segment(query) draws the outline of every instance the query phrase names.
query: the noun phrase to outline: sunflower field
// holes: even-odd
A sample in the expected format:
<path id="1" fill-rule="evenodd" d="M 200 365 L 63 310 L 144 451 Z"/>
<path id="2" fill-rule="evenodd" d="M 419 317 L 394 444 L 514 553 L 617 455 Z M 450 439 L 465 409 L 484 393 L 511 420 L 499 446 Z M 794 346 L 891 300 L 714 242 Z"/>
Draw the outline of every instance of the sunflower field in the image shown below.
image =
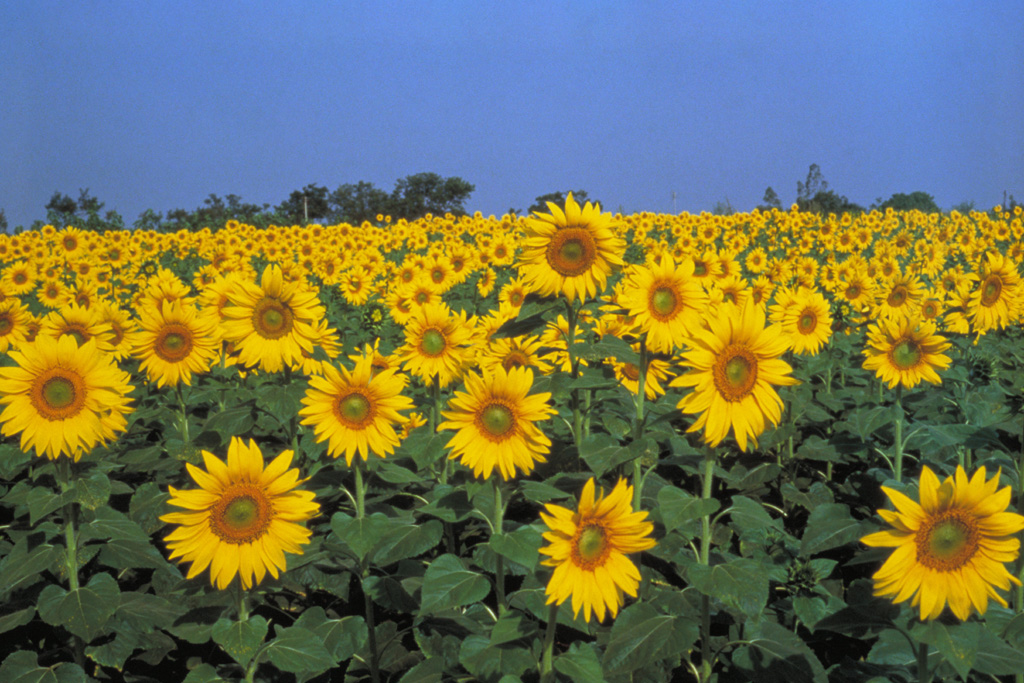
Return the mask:
<path id="1" fill-rule="evenodd" d="M 1024 212 L 828 214 L 773 210 L 723 216 L 607 213 L 571 197 L 531 217 L 429 216 L 419 220 L 257 228 L 233 222 L 197 232 L 86 232 L 64 225 L 0 237 L 0 679 L 3 683 L 106 681 L 424 682 L 995 681 L 1024 681 L 1024 569 L 1019 552 L 1024 523 Z"/>

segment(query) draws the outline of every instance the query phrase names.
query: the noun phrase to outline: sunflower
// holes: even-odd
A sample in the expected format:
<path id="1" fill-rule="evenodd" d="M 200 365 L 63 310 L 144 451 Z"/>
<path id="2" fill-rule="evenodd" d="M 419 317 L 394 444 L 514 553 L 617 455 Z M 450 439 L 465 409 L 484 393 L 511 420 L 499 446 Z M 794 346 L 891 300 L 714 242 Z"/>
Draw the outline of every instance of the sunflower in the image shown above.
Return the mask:
<path id="1" fill-rule="evenodd" d="M 720 318 L 708 321 L 708 329 L 694 329 L 692 338 L 693 349 L 683 354 L 683 365 L 692 369 L 673 380 L 669 385 L 694 387 L 694 391 L 681 399 L 677 406 L 683 413 L 701 413 L 688 432 L 705 428 L 704 439 L 712 446 L 717 446 L 732 429 L 741 451 L 746 449 L 749 436 L 756 447 L 756 437 L 764 431 L 766 418 L 774 424 L 779 423 L 783 402 L 772 386 L 797 384 L 797 380 L 791 377 L 792 366 L 779 358 L 788 349 L 788 339 L 778 324 L 765 328 L 765 314 L 758 306 L 750 303 L 741 308 L 723 303 Z"/>
<path id="2" fill-rule="evenodd" d="M 221 347 L 216 321 L 212 316 L 201 316 L 195 307 L 177 300 L 172 302 L 163 300 L 160 307 L 148 306 L 139 311 L 139 324 L 142 329 L 133 355 L 141 359 L 141 368 L 158 387 L 175 386 L 180 382 L 191 385 L 191 375 L 208 372 L 211 364 L 218 357 Z"/>
<path id="3" fill-rule="evenodd" d="M 408 419 L 399 412 L 413 408 L 413 401 L 401 393 L 406 385 L 406 378 L 394 369 L 375 371 L 373 356 L 368 355 L 360 358 L 351 372 L 342 366 L 339 370 L 327 362 L 323 366 L 323 376 L 313 376 L 302 402 L 304 406 L 298 413 L 304 417 L 302 424 L 313 426 L 318 442 L 328 441 L 328 453 L 336 458 L 343 454 L 350 467 L 357 453 L 366 461 L 371 452 L 381 457 L 391 454 L 400 442 L 394 426 L 400 426 Z"/>
<path id="4" fill-rule="evenodd" d="M 533 372 L 527 368 L 515 367 L 507 371 L 500 365 L 482 376 L 472 373 L 468 374 L 465 381 L 467 392 L 457 391 L 449 403 L 450 411 L 441 411 L 445 421 L 438 425 L 438 430 L 454 429 L 458 431 L 445 446 L 451 449 L 450 459 L 460 458 L 462 463 L 472 469 L 474 476 L 488 479 L 496 466 L 504 480 L 514 478 L 516 467 L 529 475 L 537 462 L 546 462 L 545 456 L 552 443 L 536 425 L 537 421 L 549 419 L 556 411 L 549 406 L 550 393 L 529 394 L 533 381 Z"/>
<path id="5" fill-rule="evenodd" d="M 544 346 L 539 337 L 535 335 L 497 338 L 490 340 L 478 359 L 480 369 L 485 372 L 492 370 L 496 366 L 502 366 L 506 371 L 516 367 L 531 367 L 536 369 L 539 374 L 549 374 L 552 370 L 551 364 L 541 356 Z"/>
<path id="6" fill-rule="evenodd" d="M 324 310 L 317 297 L 316 292 L 297 282 L 285 282 L 281 268 L 276 264 L 271 264 L 263 271 L 260 285 L 238 280 L 236 287 L 227 293 L 231 305 L 223 307 L 221 314 L 225 318 L 222 328 L 225 339 L 235 344 L 241 361 L 247 366 L 257 366 L 268 372 L 279 372 L 285 365 L 292 366 L 301 364 L 302 350 L 312 354 L 314 341 L 317 337 L 316 322 L 324 316 Z"/>
<path id="7" fill-rule="evenodd" d="M 978 285 L 970 296 L 967 314 L 975 331 L 981 333 L 1005 327 L 1019 314 L 1021 279 L 1016 264 L 999 253 L 990 252 L 980 275 Z"/>
<path id="8" fill-rule="evenodd" d="M 289 469 L 294 451 L 284 450 L 266 468 L 260 448 L 252 440 L 247 446 L 240 438 L 232 437 L 228 448 L 226 464 L 207 450 L 202 452 L 206 471 L 186 462 L 186 467 L 200 489 L 180 490 L 170 487 L 170 504 L 186 511 L 164 514 L 160 521 L 180 525 L 166 537 L 171 559 L 192 563 L 186 578 L 192 579 L 209 566 L 211 583 L 224 590 L 238 574 L 243 590 L 260 583 L 268 571 L 275 578 L 287 568 L 284 552 L 303 554 L 302 545 L 308 544 L 312 532 L 298 524 L 318 515 L 319 507 L 312 492 L 294 489 L 300 482 L 298 469 Z"/>
<path id="9" fill-rule="evenodd" d="M 894 320 L 881 320 L 869 327 L 867 337 L 868 348 L 863 351 L 866 358 L 862 366 L 868 370 L 875 370 L 877 376 L 891 388 L 895 388 L 898 384 L 908 388 L 915 386 L 923 380 L 940 385 L 941 379 L 935 370 L 945 370 L 951 363 L 950 357 L 941 353 L 951 346 L 946 339 L 937 333 L 933 322 L 912 317 L 904 317 Z"/>
<path id="10" fill-rule="evenodd" d="M 530 289 L 544 296 L 563 294 L 571 301 L 595 296 L 599 287 L 603 290 L 614 265 L 622 265 L 626 244 L 611 229 L 613 219 L 610 213 L 600 213 L 600 206 L 587 202 L 582 209 L 569 192 L 564 210 L 552 203 L 547 203 L 550 214 L 539 213 L 525 219 L 526 232 L 519 264 L 519 273 Z"/>
<path id="11" fill-rule="evenodd" d="M 540 549 L 540 553 L 548 556 L 541 564 L 555 568 L 546 590 L 547 604 L 562 604 L 571 596 L 575 618 L 582 608 L 585 620 L 589 622 L 592 611 L 601 622 L 608 611 L 614 618 L 624 602 L 623 593 L 635 597 L 641 577 L 638 569 L 627 556 L 654 547 L 655 542 L 650 536 L 654 525 L 646 520 L 647 512 L 632 510 L 633 489 L 621 478 L 606 498 L 602 491 L 595 500 L 595 482 L 592 478 L 584 485 L 577 512 L 551 503 L 545 505 L 547 513 L 541 512 L 541 518 L 550 530 L 542 535 L 551 544 Z"/>
<path id="12" fill-rule="evenodd" d="M 414 311 L 405 328 L 405 344 L 396 352 L 405 369 L 426 383 L 436 376 L 440 387 L 445 387 L 461 374 L 469 354 L 468 346 L 473 333 L 473 328 L 466 318 L 465 313 L 453 314 L 445 303 L 423 305 Z"/>
<path id="13" fill-rule="evenodd" d="M 688 329 L 701 315 L 708 302 L 708 298 L 698 280 L 693 277 L 694 264 L 689 258 L 677 266 L 667 254 L 663 254 L 659 262 L 649 267 L 639 267 L 634 269 L 622 290 L 619 300 L 630 316 L 635 317 L 646 336 L 648 349 L 656 353 L 672 353 L 673 349 L 682 345 L 688 334 Z"/>
<path id="14" fill-rule="evenodd" d="M 8 351 L 17 366 L 0 368 L 0 403 L 6 406 L 0 414 L 3 436 L 10 436 L 21 432 L 21 450 L 34 449 L 37 455 L 55 459 L 64 454 L 77 460 L 99 443 L 114 439 L 117 432 L 125 431 L 127 424 L 124 416 L 130 411 L 128 394 L 132 389 L 128 374 L 118 369 L 110 355 L 98 349 L 92 340 L 80 346 L 70 337 L 53 338 L 40 335 L 34 342 L 22 344 L 19 350 Z"/>
<path id="15" fill-rule="evenodd" d="M 910 312 L 918 309 L 921 301 L 926 292 L 926 288 L 920 279 L 910 273 L 901 275 L 897 272 L 893 279 L 879 288 L 879 297 L 875 304 L 875 317 L 892 319 L 906 316 Z"/>
<path id="16" fill-rule="evenodd" d="M 114 350 L 112 342 L 114 336 L 110 324 L 102 321 L 97 310 L 80 306 L 74 303 L 67 303 L 58 310 L 50 312 L 43 320 L 40 335 L 56 338 L 67 336 L 73 338 L 79 345 L 92 340 L 100 350 L 109 352 Z"/>
<path id="17" fill-rule="evenodd" d="M 16 298 L 8 298 L 0 302 L 0 353 L 5 353 L 10 348 L 16 348 L 26 339 L 27 325 L 31 317 L 29 310 Z"/>
<path id="18" fill-rule="evenodd" d="M 790 346 L 796 354 L 816 355 L 831 336 L 833 322 L 828 302 L 820 292 L 799 288 L 794 303 L 786 308 L 781 320 L 783 331 L 790 336 Z"/>
<path id="19" fill-rule="evenodd" d="M 879 515 L 894 528 L 870 534 L 860 540 L 868 546 L 894 548 L 893 553 L 873 576 L 875 596 L 890 596 L 895 603 L 902 602 L 913 596 L 912 605 L 919 608 L 921 620 L 938 618 L 948 603 L 957 619 L 966 620 L 973 611 L 984 616 L 990 598 L 1008 608 L 1007 602 L 995 589 L 1009 590 L 1012 584 L 1020 585 L 1020 581 L 1006 569 L 1005 564 L 1015 562 L 1019 553 L 1020 541 L 1012 536 L 1024 529 L 1024 515 L 1006 511 L 1011 499 L 1011 487 L 999 488 L 999 473 L 987 480 L 984 466 L 969 479 L 964 469 L 958 465 L 955 475 L 942 481 L 927 467 L 923 467 L 919 485 L 919 503 L 895 490 L 883 487 L 884 491 L 896 507 L 896 511 L 878 510 Z"/>

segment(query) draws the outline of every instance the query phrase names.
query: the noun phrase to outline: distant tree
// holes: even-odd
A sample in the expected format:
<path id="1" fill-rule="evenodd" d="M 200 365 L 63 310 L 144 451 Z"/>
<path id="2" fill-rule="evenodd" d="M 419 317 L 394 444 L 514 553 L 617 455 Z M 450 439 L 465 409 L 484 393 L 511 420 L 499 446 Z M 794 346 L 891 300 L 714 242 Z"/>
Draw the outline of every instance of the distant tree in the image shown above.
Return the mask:
<path id="1" fill-rule="evenodd" d="M 52 212 L 69 215 L 74 215 L 77 211 L 78 207 L 76 202 L 69 196 L 56 190 L 44 208 L 49 212 Z"/>
<path id="2" fill-rule="evenodd" d="M 527 214 L 531 214 L 537 212 L 548 213 L 549 209 L 546 203 L 551 202 L 563 208 L 569 191 L 565 192 L 558 191 L 549 193 L 536 197 L 533 204 L 527 209 Z M 584 190 L 577 190 L 572 192 L 574 200 L 582 206 L 588 201 L 595 202 L 589 198 L 588 193 Z"/>
<path id="3" fill-rule="evenodd" d="M 228 194 L 224 198 L 212 193 L 203 202 L 202 206 L 190 211 L 185 209 L 174 209 L 166 213 L 166 220 L 161 220 L 160 214 L 147 209 L 136 222 L 134 226 L 171 232 L 182 230 L 197 231 L 207 227 L 213 230 L 223 228 L 227 221 L 232 220 L 264 228 L 271 224 L 277 224 L 291 221 L 271 209 L 270 204 L 259 205 L 242 201 L 240 195 Z"/>
<path id="4" fill-rule="evenodd" d="M 56 190 L 46 205 L 47 217 L 46 222 L 60 228 L 70 224 L 81 229 L 100 232 L 110 230 L 117 230 L 125 228 L 122 217 L 116 211 L 110 210 L 101 216 L 101 210 L 105 205 L 85 189 L 79 189 L 79 197 L 77 201 Z"/>
<path id="5" fill-rule="evenodd" d="M 811 164 L 808 173 L 806 180 L 803 182 L 798 181 L 797 186 L 797 201 L 803 200 L 808 201 L 812 199 L 817 194 L 828 190 L 828 184 L 825 180 L 818 164 Z"/>
<path id="6" fill-rule="evenodd" d="M 778 209 L 782 208 L 781 200 L 771 186 L 766 188 L 762 201 L 762 203 L 758 208 L 763 210 L 775 208 Z"/>
<path id="7" fill-rule="evenodd" d="M 796 203 L 800 210 L 826 215 L 828 214 L 861 213 L 865 211 L 864 207 L 849 201 L 846 197 L 838 194 L 831 190 L 821 190 L 808 199 L 798 198 Z"/>
<path id="8" fill-rule="evenodd" d="M 735 209 L 731 204 L 727 196 L 724 200 L 716 202 L 711 211 L 712 215 L 731 215 L 735 213 Z"/>
<path id="9" fill-rule="evenodd" d="M 422 217 L 429 213 L 436 215 L 448 214 L 465 215 L 464 203 L 475 190 L 475 186 L 459 177 L 442 178 L 439 174 L 426 172 L 407 176 L 397 181 L 391 196 L 391 212 L 393 216 L 414 220 Z"/>
<path id="10" fill-rule="evenodd" d="M 967 214 L 971 212 L 976 210 L 976 204 L 974 200 L 965 200 L 951 207 L 950 211 L 956 211 L 962 214 Z"/>
<path id="11" fill-rule="evenodd" d="M 4 210 L 0 207 L 0 230 L 5 232 L 8 228 L 8 221 Z"/>
<path id="12" fill-rule="evenodd" d="M 300 190 L 293 191 L 286 200 L 276 207 L 278 213 L 285 217 L 292 223 L 297 224 L 311 222 L 326 219 L 330 211 L 328 196 L 328 188 L 311 183 Z"/>
<path id="13" fill-rule="evenodd" d="M 916 191 L 909 194 L 899 193 L 895 193 L 888 199 L 883 202 L 877 202 L 875 208 L 883 211 L 889 208 L 899 211 L 905 211 L 916 210 L 931 213 L 936 213 L 941 211 L 934 199 L 931 195 L 922 191 Z"/>
<path id="14" fill-rule="evenodd" d="M 328 196 L 328 203 L 331 222 L 346 222 L 354 225 L 358 225 L 365 221 L 374 222 L 378 215 L 386 216 L 391 214 L 392 204 L 390 195 L 385 191 L 366 181 L 360 181 L 355 184 L 343 184 Z"/>

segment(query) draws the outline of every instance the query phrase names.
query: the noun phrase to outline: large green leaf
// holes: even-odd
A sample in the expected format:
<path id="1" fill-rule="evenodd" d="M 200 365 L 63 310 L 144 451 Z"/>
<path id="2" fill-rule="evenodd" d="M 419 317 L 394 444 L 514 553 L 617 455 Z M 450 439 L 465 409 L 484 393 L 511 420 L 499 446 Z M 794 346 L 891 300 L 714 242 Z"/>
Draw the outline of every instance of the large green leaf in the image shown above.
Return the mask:
<path id="1" fill-rule="evenodd" d="M 474 634 L 466 638 L 461 645 L 459 656 L 460 663 L 473 675 L 484 680 L 508 676 L 519 677 L 526 671 L 536 666 L 537 658 L 529 649 L 511 644 L 496 646 L 491 645 L 486 635 Z"/>
<path id="2" fill-rule="evenodd" d="M 554 667 L 557 672 L 569 678 L 574 683 L 604 683 L 605 680 L 600 659 L 591 645 L 574 642 L 566 652 L 554 659 Z"/>
<path id="3" fill-rule="evenodd" d="M 49 568 L 53 561 L 55 548 L 47 543 L 39 543 L 39 538 L 24 537 L 17 542 L 0 563 L 0 596 L 6 596 L 11 592 L 41 580 L 43 570 Z"/>
<path id="4" fill-rule="evenodd" d="M 654 607 L 646 603 L 636 603 L 622 611 L 613 622 L 609 641 L 605 649 L 603 660 L 604 670 L 609 673 L 620 674 L 627 673 L 659 658 L 659 654 L 670 642 L 675 631 L 675 617 L 659 613 Z"/>
<path id="5" fill-rule="evenodd" d="M 769 579 L 764 569 L 754 560 L 741 558 L 711 567 L 699 564 L 691 565 L 686 572 L 693 587 L 702 593 L 718 600 L 734 611 L 751 618 L 759 618 L 768 600 Z"/>
<path id="6" fill-rule="evenodd" d="M 584 438 L 579 448 L 580 455 L 596 476 L 600 477 L 618 465 L 631 460 L 633 456 L 628 449 L 621 446 L 617 439 L 607 434 L 593 433 Z"/>
<path id="7" fill-rule="evenodd" d="M 443 531 L 443 524 L 436 520 L 429 520 L 421 524 L 401 524 L 393 526 L 382 539 L 373 556 L 373 564 L 383 567 L 408 558 L 415 557 L 424 553 L 437 545 L 441 538 Z"/>
<path id="8" fill-rule="evenodd" d="M 489 543 L 492 550 L 506 558 L 532 571 L 536 566 L 540 558 L 539 551 L 544 542 L 541 531 L 531 526 L 524 526 L 513 532 L 496 534 L 491 536 Z"/>
<path id="9" fill-rule="evenodd" d="M 422 588 L 421 614 L 428 614 L 478 602 L 487 596 L 490 591 L 490 583 L 486 577 L 465 568 L 460 558 L 451 554 L 445 554 L 432 561 L 425 572 Z"/>
<path id="10" fill-rule="evenodd" d="M 248 665 L 257 652 L 268 631 L 268 621 L 259 615 L 251 615 L 247 620 L 241 621 L 226 619 L 220 619 L 212 628 L 211 632 L 213 640 L 222 647 L 227 654 L 244 667 Z"/>
<path id="11" fill-rule="evenodd" d="M 88 510 L 95 510 L 107 502 L 111 494 L 111 483 L 107 475 L 101 472 L 97 472 L 86 478 L 80 478 L 75 481 L 75 489 L 76 499 L 82 507 Z"/>
<path id="12" fill-rule="evenodd" d="M 967 623 L 948 627 L 935 619 L 912 629 L 911 634 L 915 639 L 933 647 L 948 664 L 965 680 L 972 669 L 977 655 L 983 626 L 978 623 Z"/>
<path id="13" fill-rule="evenodd" d="M 85 683 L 90 680 L 79 666 L 69 663 L 65 663 L 50 667 L 42 667 L 38 665 L 36 652 L 18 651 L 8 656 L 0 667 L 0 681 L 7 683 Z"/>
<path id="14" fill-rule="evenodd" d="M 399 523 L 381 513 L 375 513 L 369 516 L 360 518 L 354 518 L 342 512 L 336 512 L 331 519 L 331 528 L 338 540 L 352 552 L 357 559 L 364 560 L 374 548 L 378 545 L 389 531 Z"/>
<path id="15" fill-rule="evenodd" d="M 61 586 L 49 585 L 40 594 L 37 605 L 38 612 L 43 621 L 54 626 L 62 626 L 72 633 L 79 636 L 88 642 L 105 631 L 104 626 L 116 610 L 119 603 L 120 590 L 115 579 L 107 574 L 101 573 L 94 576 L 87 585 L 67 592 Z"/>
<path id="16" fill-rule="evenodd" d="M 846 504 L 828 503 L 817 506 L 809 517 L 801 543 L 800 551 L 802 555 L 808 556 L 837 547 L 856 542 L 863 536 L 872 531 L 873 526 L 870 522 L 853 519 Z"/>
<path id="17" fill-rule="evenodd" d="M 703 499 L 670 485 L 665 485 L 658 492 L 658 507 L 655 514 L 660 516 L 667 532 L 680 528 L 686 522 L 715 512 L 722 506 L 718 500 L 713 498 Z"/>
<path id="18" fill-rule="evenodd" d="M 273 639 L 267 645 L 264 654 L 278 669 L 293 673 L 307 672 L 319 674 L 334 666 L 337 662 L 314 631 L 296 626 L 288 628 L 278 628 Z"/>
<path id="19" fill-rule="evenodd" d="M 316 606 L 305 610 L 293 626 L 314 632 L 319 642 L 323 644 L 329 654 L 336 662 L 350 658 L 365 647 L 368 640 L 368 628 L 362 616 L 350 616 L 339 619 L 328 619 L 322 607 Z"/>
<path id="20" fill-rule="evenodd" d="M 762 619 L 752 625 L 748 622 L 743 635 L 749 645 L 737 649 L 732 658 L 733 664 L 751 680 L 761 683 L 828 683 L 828 677 L 821 663 L 807 644 L 795 633 L 767 619 Z"/>

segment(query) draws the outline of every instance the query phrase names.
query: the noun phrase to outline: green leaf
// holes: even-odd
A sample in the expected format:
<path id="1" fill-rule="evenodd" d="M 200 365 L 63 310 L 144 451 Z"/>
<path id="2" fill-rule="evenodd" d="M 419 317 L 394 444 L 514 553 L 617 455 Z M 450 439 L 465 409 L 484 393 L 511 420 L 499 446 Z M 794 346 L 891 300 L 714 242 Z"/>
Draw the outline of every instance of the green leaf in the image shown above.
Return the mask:
<path id="1" fill-rule="evenodd" d="M 936 620 L 932 620 L 925 625 L 919 625 L 910 632 L 914 639 L 934 647 L 946 662 L 950 664 L 965 681 L 973 667 L 978 650 L 983 626 L 978 623 L 966 623 L 948 626 Z"/>
<path id="2" fill-rule="evenodd" d="M 157 628 L 169 628 L 175 621 L 187 611 L 187 607 L 179 601 L 173 602 L 161 596 L 148 593 L 130 592 L 123 592 L 120 596 L 120 601 L 116 614 L 118 619 L 123 620 L 139 633 L 147 633 Z"/>
<path id="3" fill-rule="evenodd" d="M 15 590 L 32 584 L 42 579 L 41 572 L 50 567 L 54 559 L 55 547 L 47 543 L 38 544 L 38 538 L 33 539 L 35 543 L 30 542 L 30 537 L 24 537 L 18 541 L 0 563 L 0 596 L 4 596 Z"/>
<path id="4" fill-rule="evenodd" d="M 674 632 L 675 617 L 661 614 L 652 606 L 646 603 L 636 603 L 622 611 L 613 623 L 609 641 L 605 649 L 603 660 L 603 667 L 609 674 L 620 674 L 627 673 L 659 658 L 659 653 L 669 642 Z"/>
<path id="5" fill-rule="evenodd" d="M 0 635 L 30 623 L 36 613 L 36 606 L 31 606 L 0 617 Z"/>
<path id="6" fill-rule="evenodd" d="M 169 498 L 169 494 L 161 489 L 159 485 L 152 481 L 148 481 L 138 487 L 131 499 L 129 506 L 129 516 L 131 520 L 138 524 L 145 534 L 153 534 L 166 524 L 158 519 L 165 511 L 165 503 Z"/>
<path id="7" fill-rule="evenodd" d="M 801 541 L 801 555 L 808 556 L 837 547 L 856 542 L 874 527 L 871 523 L 863 520 L 859 521 L 851 516 L 847 505 L 835 503 L 818 505 L 811 514 L 807 522 L 804 535 Z"/>
<path id="8" fill-rule="evenodd" d="M 341 543 L 348 547 L 360 562 L 365 559 L 373 548 L 379 544 L 386 533 L 391 529 L 392 525 L 397 523 L 382 513 L 375 513 L 369 516 L 361 518 L 353 518 L 343 512 L 336 512 L 331 519 L 331 529 Z"/>
<path id="9" fill-rule="evenodd" d="M 437 545 L 441 538 L 443 531 L 443 524 L 436 520 L 429 520 L 422 524 L 402 524 L 391 529 L 382 540 L 373 557 L 373 564 L 383 567 L 401 560 L 421 555 Z"/>
<path id="10" fill-rule="evenodd" d="M 501 645 L 519 640 L 534 638 L 538 632 L 538 627 L 536 621 L 524 619 L 522 614 L 515 611 L 510 611 L 501 616 L 495 624 L 491 631 L 489 643 L 493 646 Z"/>
<path id="11" fill-rule="evenodd" d="M 362 616 L 349 616 L 339 619 L 327 619 L 323 608 L 316 606 L 305 610 L 292 626 L 303 628 L 314 632 L 319 642 L 321 642 L 335 662 L 351 658 L 355 654 L 367 646 L 369 630 Z"/>
<path id="12" fill-rule="evenodd" d="M 487 578 L 480 574 L 466 569 L 459 557 L 451 554 L 444 554 L 429 564 L 423 579 L 420 614 L 424 615 L 478 602 L 490 593 L 490 583 Z"/>
<path id="13" fill-rule="evenodd" d="M 248 665 L 261 645 L 268 631 L 268 621 L 259 615 L 252 615 L 245 621 L 222 619 L 218 620 L 211 630 L 213 640 L 222 647 L 224 651 L 244 667 Z"/>
<path id="14" fill-rule="evenodd" d="M 183 681 L 183 683 L 224 683 L 224 679 L 218 674 L 216 669 L 209 664 L 202 663 L 190 671 Z"/>
<path id="15" fill-rule="evenodd" d="M 83 524 L 81 533 L 83 541 L 96 540 L 109 540 L 132 541 L 144 544 L 150 544 L 150 537 L 134 522 L 122 513 L 106 506 L 95 511 L 93 519 Z"/>
<path id="16" fill-rule="evenodd" d="M 601 663 L 593 647 L 588 644 L 574 642 L 567 651 L 554 659 L 554 669 L 559 673 L 569 678 L 575 683 L 605 683 Z"/>
<path id="17" fill-rule="evenodd" d="M 87 478 L 78 478 L 75 482 L 75 492 L 77 500 L 84 509 L 95 510 L 107 502 L 111 493 L 111 483 L 107 475 L 98 471 Z"/>
<path id="18" fill-rule="evenodd" d="M 441 683 L 443 680 L 443 674 L 445 670 L 445 662 L 443 657 L 430 657 L 416 665 L 406 672 L 399 681 L 399 683 Z"/>
<path id="19" fill-rule="evenodd" d="M 687 571 L 687 575 L 693 587 L 700 592 L 724 603 L 727 607 L 748 617 L 756 619 L 760 616 L 768 600 L 769 579 L 766 572 L 756 561 L 744 558 L 709 567 L 699 564 L 691 565 Z"/>
<path id="20" fill-rule="evenodd" d="M 656 512 L 660 517 L 667 531 L 677 530 L 686 522 L 715 512 L 722 506 L 718 500 L 713 498 L 703 499 L 667 484 L 658 491 L 658 507 Z"/>
<path id="21" fill-rule="evenodd" d="M 807 644 L 798 636 L 784 627 L 765 619 L 758 622 L 753 626 L 748 625 L 744 630 L 744 639 L 750 642 L 749 646 L 738 648 L 733 655 L 733 662 L 737 669 L 747 674 L 747 679 L 764 683 L 828 683 L 828 677 L 821 663 Z"/>
<path id="22" fill-rule="evenodd" d="M 526 648 L 511 645 L 491 646 L 486 636 L 474 633 L 464 640 L 460 648 L 459 661 L 472 675 L 485 680 L 501 676 L 520 676 L 526 671 L 536 666 L 537 660 L 534 654 Z"/>
<path id="23" fill-rule="evenodd" d="M 45 622 L 54 626 L 62 626 L 72 633 L 81 637 L 88 642 L 105 631 L 104 626 L 116 610 L 119 603 L 120 590 L 115 579 L 107 574 L 101 573 L 94 576 L 86 586 L 66 592 L 62 587 L 51 584 L 42 590 L 37 605 L 40 618 Z"/>
<path id="24" fill-rule="evenodd" d="M 618 465 L 631 459 L 632 455 L 629 450 L 621 446 L 617 439 L 607 434 L 599 433 L 593 433 L 585 437 L 579 448 L 580 454 L 584 460 L 598 478 Z"/>
<path id="25" fill-rule="evenodd" d="M 539 550 L 544 543 L 541 531 L 530 526 L 524 526 L 511 533 L 502 533 L 492 535 L 489 541 L 489 545 L 495 552 L 512 561 L 525 567 L 531 571 L 535 568 L 540 559 Z"/>
<path id="26" fill-rule="evenodd" d="M 60 509 L 64 505 L 65 497 L 54 493 L 46 487 L 35 487 L 29 491 L 26 500 L 30 515 L 30 525 L 35 526 L 39 520 L 56 510 Z M 74 490 L 68 492 L 67 496 L 74 496 Z"/>
<path id="27" fill-rule="evenodd" d="M 64 663 L 51 667 L 42 667 L 38 665 L 36 653 L 24 650 L 15 652 L 6 658 L 0 668 L 0 679 L 5 683 L 83 683 L 90 680 L 79 666 L 69 663 Z"/>
<path id="28" fill-rule="evenodd" d="M 524 497 L 531 502 L 543 504 L 572 497 L 572 494 L 564 491 L 546 482 L 539 482 L 527 480 L 520 483 L 520 489 Z"/>
<path id="29" fill-rule="evenodd" d="M 974 661 L 974 670 L 979 673 L 995 676 L 1007 676 L 1024 671 L 1024 653 L 1019 648 L 1011 646 L 985 629 L 981 635 Z"/>
<path id="30" fill-rule="evenodd" d="M 333 667 L 337 662 L 314 632 L 305 628 L 293 626 L 289 628 L 278 628 L 273 639 L 268 644 L 264 652 L 272 664 L 283 671 L 294 673 L 309 672 L 321 673 Z"/>
<path id="31" fill-rule="evenodd" d="M 378 463 L 376 471 L 376 476 L 387 483 L 396 484 L 401 484 L 420 483 L 425 480 L 414 472 L 406 468 L 391 462 L 386 461 L 382 461 Z"/>

